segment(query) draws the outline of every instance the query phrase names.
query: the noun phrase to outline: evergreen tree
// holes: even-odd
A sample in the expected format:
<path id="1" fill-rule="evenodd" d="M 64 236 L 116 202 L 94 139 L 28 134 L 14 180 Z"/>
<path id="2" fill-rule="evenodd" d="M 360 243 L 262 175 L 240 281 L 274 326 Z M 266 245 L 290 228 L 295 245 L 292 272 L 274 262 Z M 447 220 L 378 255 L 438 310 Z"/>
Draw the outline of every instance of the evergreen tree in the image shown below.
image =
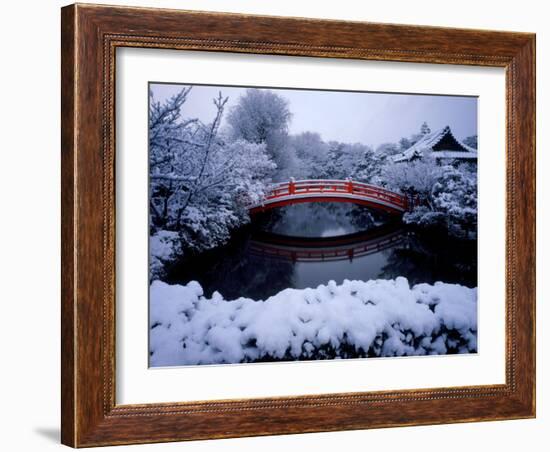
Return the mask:
<path id="1" fill-rule="evenodd" d="M 422 135 L 426 135 L 432 132 L 426 121 L 425 120 L 421 126 L 420 132 Z"/>

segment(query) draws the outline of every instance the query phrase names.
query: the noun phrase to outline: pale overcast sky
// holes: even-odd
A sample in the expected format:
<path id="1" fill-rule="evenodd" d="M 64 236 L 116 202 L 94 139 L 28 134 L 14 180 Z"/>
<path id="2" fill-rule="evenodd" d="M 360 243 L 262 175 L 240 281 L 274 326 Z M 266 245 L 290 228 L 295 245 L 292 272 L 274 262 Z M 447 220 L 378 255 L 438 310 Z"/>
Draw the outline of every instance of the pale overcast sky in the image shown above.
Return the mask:
<path id="1" fill-rule="evenodd" d="M 418 132 L 423 121 L 427 121 L 432 131 L 448 125 L 459 140 L 477 133 L 477 98 L 453 96 L 397 94 L 335 91 L 301 90 L 270 88 L 289 101 L 289 108 L 293 115 L 290 126 L 290 133 L 295 134 L 307 131 L 319 133 L 325 141 L 361 142 L 374 147 L 386 142 L 396 142 L 403 136 L 409 136 Z M 182 118 L 196 117 L 205 122 L 209 122 L 214 118 L 215 110 L 212 100 L 220 91 L 224 97 L 229 97 L 226 112 L 238 102 L 238 98 L 246 91 L 247 87 L 207 86 L 195 85 L 182 109 Z M 156 84 L 150 83 L 155 100 L 164 101 L 188 85 L 168 84 Z"/>

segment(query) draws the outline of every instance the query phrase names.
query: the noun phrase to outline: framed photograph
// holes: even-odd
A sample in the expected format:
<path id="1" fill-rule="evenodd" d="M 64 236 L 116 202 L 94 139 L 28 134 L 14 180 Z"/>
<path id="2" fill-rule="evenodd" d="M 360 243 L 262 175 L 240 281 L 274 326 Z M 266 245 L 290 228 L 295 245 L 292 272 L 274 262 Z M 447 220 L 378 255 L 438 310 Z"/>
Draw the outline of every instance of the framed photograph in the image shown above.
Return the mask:
<path id="1" fill-rule="evenodd" d="M 62 443 L 77 447 L 524 418 L 535 417 L 535 38 L 534 34 L 75 4 L 62 8 Z"/>

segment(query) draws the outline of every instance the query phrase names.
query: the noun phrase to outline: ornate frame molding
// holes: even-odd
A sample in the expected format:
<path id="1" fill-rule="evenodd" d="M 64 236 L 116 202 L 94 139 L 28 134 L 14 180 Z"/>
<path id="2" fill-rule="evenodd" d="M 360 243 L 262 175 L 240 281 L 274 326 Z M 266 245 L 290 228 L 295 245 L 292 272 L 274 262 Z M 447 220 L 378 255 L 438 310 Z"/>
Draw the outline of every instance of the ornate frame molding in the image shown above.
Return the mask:
<path id="1" fill-rule="evenodd" d="M 531 34 L 241 15 L 85 5 L 77 4 L 62 8 L 62 442 L 74 447 L 306 432 L 534 417 L 535 405 L 535 36 Z M 412 62 L 506 67 L 507 142 L 506 267 L 506 384 L 499 385 L 218 401 L 116 406 L 115 401 L 115 169 L 115 68 L 117 47 L 140 47 L 307 56 Z"/>

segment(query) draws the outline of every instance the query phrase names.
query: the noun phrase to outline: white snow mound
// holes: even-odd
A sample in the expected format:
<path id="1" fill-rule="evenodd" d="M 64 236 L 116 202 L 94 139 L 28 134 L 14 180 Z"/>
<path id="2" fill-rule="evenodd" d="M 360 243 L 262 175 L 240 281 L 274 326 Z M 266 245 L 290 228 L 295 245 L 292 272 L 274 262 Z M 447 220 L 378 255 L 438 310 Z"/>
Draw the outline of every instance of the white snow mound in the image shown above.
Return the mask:
<path id="1" fill-rule="evenodd" d="M 301 290 L 286 289 L 264 301 L 243 298 L 227 301 L 216 291 L 210 299 L 204 298 L 201 285 L 194 280 L 185 286 L 167 284 L 157 280 L 150 287 L 150 366 L 163 366 L 232 363 L 260 361 L 398 356 L 477 352 L 477 290 L 454 284 L 441 283 L 416 285 L 411 288 L 406 278 L 399 277 L 394 280 L 345 281 L 339 286 L 332 280 L 326 285 Z"/>

